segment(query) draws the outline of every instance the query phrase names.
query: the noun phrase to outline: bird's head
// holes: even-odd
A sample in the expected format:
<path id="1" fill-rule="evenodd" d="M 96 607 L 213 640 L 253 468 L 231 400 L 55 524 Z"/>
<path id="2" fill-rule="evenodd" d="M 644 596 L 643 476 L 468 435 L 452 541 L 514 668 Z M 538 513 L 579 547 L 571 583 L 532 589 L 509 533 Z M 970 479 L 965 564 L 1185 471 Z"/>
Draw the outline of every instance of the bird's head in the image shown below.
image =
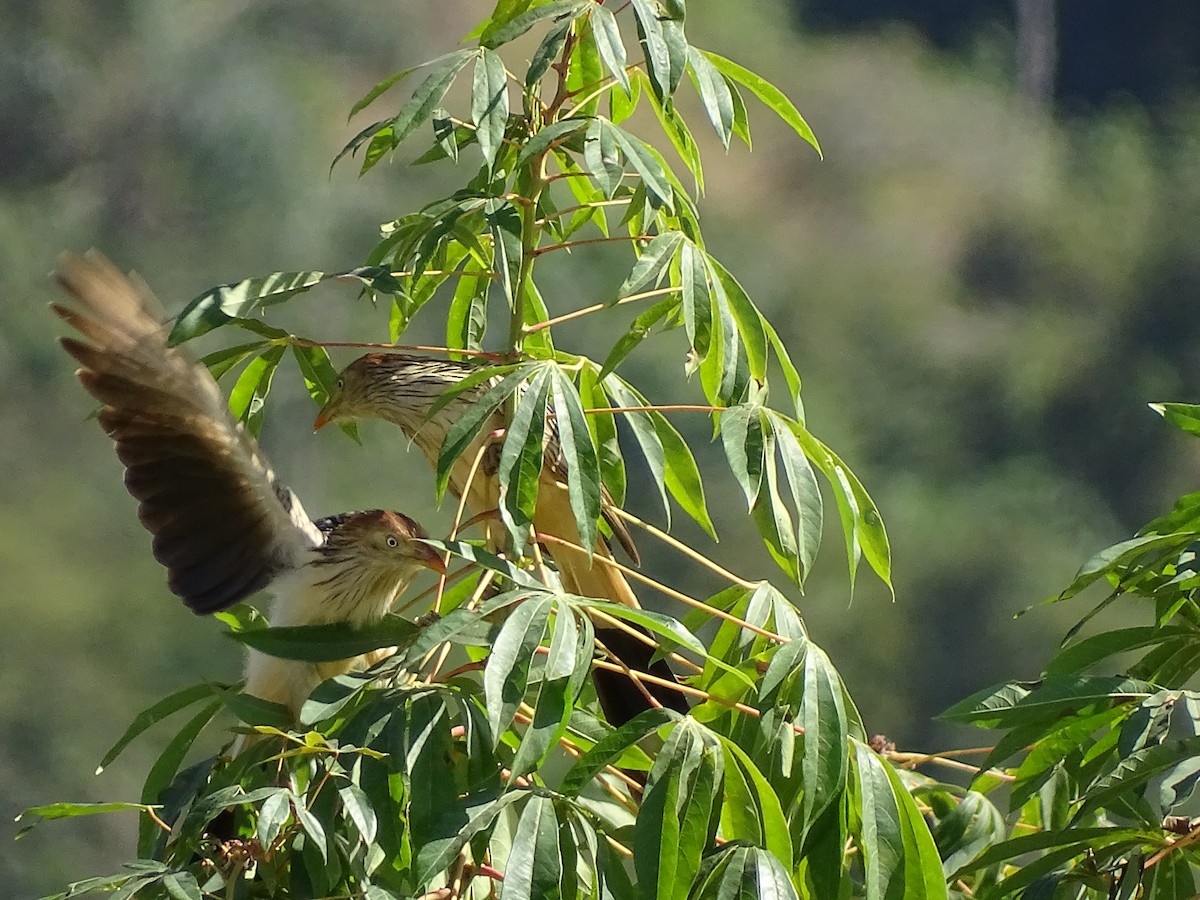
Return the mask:
<path id="1" fill-rule="evenodd" d="M 319 520 L 316 524 L 325 536 L 325 543 L 322 548 L 327 556 L 339 559 L 351 559 L 355 566 L 408 579 L 415 575 L 420 568 L 427 568 L 442 574 L 447 570 L 439 553 L 423 540 L 427 535 L 423 528 L 412 519 L 398 512 L 375 509 L 338 515 Z"/>
<path id="2" fill-rule="evenodd" d="M 314 430 L 332 422 L 353 420 L 359 418 L 382 418 L 404 425 L 418 425 L 436 397 L 449 386 L 459 381 L 471 370 L 468 366 L 450 361 L 386 352 L 373 352 L 356 359 L 340 373 L 328 400 L 319 412 L 314 423 Z"/>

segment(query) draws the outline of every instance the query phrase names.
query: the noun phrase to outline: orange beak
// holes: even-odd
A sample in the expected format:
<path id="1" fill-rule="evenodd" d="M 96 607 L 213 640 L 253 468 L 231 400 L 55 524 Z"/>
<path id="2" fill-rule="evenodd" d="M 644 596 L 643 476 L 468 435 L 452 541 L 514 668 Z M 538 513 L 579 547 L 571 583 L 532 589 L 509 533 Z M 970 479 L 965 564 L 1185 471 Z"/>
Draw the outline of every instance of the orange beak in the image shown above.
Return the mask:
<path id="1" fill-rule="evenodd" d="M 419 543 L 417 547 L 416 559 L 419 564 L 438 573 L 440 575 L 445 575 L 447 570 L 440 551 L 429 545 L 424 543 Z"/>
<path id="2" fill-rule="evenodd" d="M 315 432 L 319 430 L 331 421 L 332 417 L 329 404 L 321 408 L 316 417 L 313 424 L 313 431 Z"/>

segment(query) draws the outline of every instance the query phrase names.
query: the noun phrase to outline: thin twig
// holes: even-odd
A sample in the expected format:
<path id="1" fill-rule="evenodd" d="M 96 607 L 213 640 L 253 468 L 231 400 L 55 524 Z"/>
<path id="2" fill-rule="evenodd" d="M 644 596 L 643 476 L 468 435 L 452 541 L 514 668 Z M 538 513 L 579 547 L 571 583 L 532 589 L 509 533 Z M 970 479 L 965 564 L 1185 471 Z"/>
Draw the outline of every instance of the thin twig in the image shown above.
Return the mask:
<path id="1" fill-rule="evenodd" d="M 609 509 L 622 519 L 640 527 L 655 537 L 726 579 L 735 584 L 750 590 L 757 588 L 761 582 L 751 582 L 736 575 L 701 553 L 656 527 L 619 507 L 613 506 Z"/>
<path id="2" fill-rule="evenodd" d="M 713 617 L 721 619 L 780 644 L 789 643 L 791 639 L 762 628 L 731 614 L 713 607 L 697 599 L 682 593 L 616 561 L 597 554 L 593 556 L 593 561 L 616 569 L 624 574 L 652 587 L 664 594 L 694 608 L 703 610 Z M 536 536 L 539 541 L 555 543 L 584 553 L 588 552 L 580 545 L 557 536 L 538 532 Z"/>
<path id="3" fill-rule="evenodd" d="M 570 241 L 547 245 L 532 250 L 530 257 L 536 257 L 549 252 L 593 244 L 615 242 L 644 241 L 651 241 L 657 235 L 633 235 L 629 236 L 593 238 L 574 241 Z"/>
<path id="4" fill-rule="evenodd" d="M 594 620 L 621 631 L 649 647 L 660 650 L 660 645 L 653 637 L 624 621 L 599 610 L 593 609 L 588 611 Z M 675 652 L 665 654 L 670 659 L 698 674 L 704 671 L 703 667 Z"/>
<path id="5" fill-rule="evenodd" d="M 602 311 L 602 310 L 652 297 L 678 292 L 679 288 L 670 287 L 640 293 L 621 298 L 613 302 L 599 303 L 539 322 L 524 326 L 525 333 L 531 334 L 564 322 Z"/>
<path id="6" fill-rule="evenodd" d="M 618 205 L 627 205 L 631 200 L 630 196 L 608 200 L 592 202 L 573 206 L 557 210 L 549 214 L 538 220 L 538 223 L 543 225 L 552 219 L 560 218 L 568 214 L 584 209 L 590 209 Z M 556 146 L 552 142 L 552 146 Z"/>
<path id="7" fill-rule="evenodd" d="M 978 767 L 952 759 L 933 754 L 910 752 L 890 751 L 885 754 L 889 760 L 905 768 L 909 768 L 928 763 L 939 765 L 959 771 L 974 773 L 979 771 Z M 991 768 L 986 774 L 990 775 L 1007 782 L 1014 782 L 1017 777 Z"/>
<path id="8" fill-rule="evenodd" d="M 599 414 L 637 413 L 656 412 L 724 412 L 727 407 L 721 407 L 693 404 L 673 404 L 671 405 L 655 405 L 620 407 L 600 407 L 584 410 L 585 414 L 593 415 Z"/>

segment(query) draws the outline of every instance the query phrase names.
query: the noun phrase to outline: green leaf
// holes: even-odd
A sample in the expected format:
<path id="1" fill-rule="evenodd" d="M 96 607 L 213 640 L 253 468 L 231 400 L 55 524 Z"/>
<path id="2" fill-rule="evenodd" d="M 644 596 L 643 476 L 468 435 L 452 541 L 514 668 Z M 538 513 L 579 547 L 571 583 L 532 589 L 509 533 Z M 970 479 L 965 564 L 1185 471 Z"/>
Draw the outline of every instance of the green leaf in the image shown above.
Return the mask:
<path id="1" fill-rule="evenodd" d="M 806 823 L 811 825 L 825 809 L 839 797 L 845 785 L 849 763 L 848 742 L 848 718 L 843 702 L 841 680 L 826 654 L 817 645 L 809 644 L 803 663 L 803 691 L 798 723 L 804 728 L 802 776 L 804 786 L 803 813 Z"/>
<path id="2" fill-rule="evenodd" d="M 1099 827 L 1095 828 L 1074 828 L 1026 834 L 992 846 L 954 873 L 950 879 L 957 879 L 967 874 L 1035 852 L 1060 849 L 1073 850 L 1073 855 L 1121 844 L 1156 841 L 1161 837 L 1144 830 L 1125 827 Z"/>
<path id="3" fill-rule="evenodd" d="M 743 805 L 753 808 L 759 833 L 755 835 L 722 832 L 727 839 L 748 840 L 763 847 L 786 865 L 790 865 L 793 859 L 793 844 L 787 821 L 777 795 L 766 778 L 743 749 L 726 737 L 719 736 L 726 759 L 726 774 L 725 811 L 735 814 L 739 811 L 730 809 L 734 804 L 734 799 L 729 789 L 736 775 L 743 777 L 746 790 Z"/>
<path id="4" fill-rule="evenodd" d="M 1200 642 L 1200 633 L 1190 627 L 1163 627 L 1146 626 L 1117 629 L 1102 632 L 1061 648 L 1045 669 L 1046 675 L 1066 675 L 1080 672 L 1113 655 L 1160 643 L 1172 638 L 1187 638 L 1194 642 Z"/>
<path id="5" fill-rule="evenodd" d="M 533 655 L 545 636 L 551 604 L 549 597 L 545 594 L 532 596 L 513 609 L 496 637 L 484 671 L 484 687 L 488 718 L 494 742 L 498 743 L 514 719 L 517 709 L 525 698 Z"/>
<path id="6" fill-rule="evenodd" d="M 581 401 L 589 413 L 586 417 L 588 426 L 597 455 L 603 483 L 618 506 L 624 504 L 626 487 L 626 473 L 620 445 L 615 416 L 611 413 L 597 413 L 593 410 L 611 407 L 611 403 L 603 387 L 597 380 L 597 372 L 594 365 L 585 365 L 580 372 L 579 388 Z"/>
<path id="7" fill-rule="evenodd" d="M 528 375 L 527 369 L 519 369 L 510 373 L 489 387 L 487 391 L 477 398 L 473 397 L 462 416 L 449 428 L 438 457 L 436 476 L 437 495 L 439 499 L 443 496 L 448 485 L 451 471 L 454 465 L 477 438 L 481 429 L 500 405 L 515 392 Z M 480 377 L 484 379 L 491 377 L 486 371 L 480 371 Z M 440 408 L 436 403 L 433 412 Z"/>
<path id="8" fill-rule="evenodd" d="M 590 15 L 576 19 L 573 26 L 575 41 L 573 49 L 568 59 L 565 86 L 569 96 L 577 99 L 571 110 L 573 116 L 594 117 L 599 109 L 599 96 L 605 92 L 603 67 Z"/>
<path id="9" fill-rule="evenodd" d="M 613 129 L 607 126 L 603 119 L 595 118 L 589 124 L 584 143 L 584 160 L 592 177 L 603 192 L 606 199 L 612 199 L 624 176 L 624 168 L 620 159 Z"/>
<path id="10" fill-rule="evenodd" d="M 558 366 L 550 369 L 551 379 L 550 387 L 559 446 L 567 476 L 569 497 L 580 538 L 580 544 L 588 550 L 589 555 L 596 542 L 597 524 L 601 507 L 601 488 L 599 464 L 579 395 L 571 379 Z"/>
<path id="11" fill-rule="evenodd" d="M 226 373 L 249 357 L 259 353 L 269 345 L 267 341 L 256 341 L 219 350 L 202 357 L 200 361 L 207 368 L 214 379 L 218 380 Z"/>
<path id="12" fill-rule="evenodd" d="M 604 119 L 597 119 L 601 133 L 608 133 L 613 143 L 620 148 L 632 167 L 641 177 L 647 191 L 658 199 L 661 204 L 670 212 L 674 212 L 673 192 L 663 165 L 654 156 L 643 142 L 619 127 Z"/>
<path id="13" fill-rule="evenodd" d="M 1200 755 L 1200 735 L 1187 738 L 1171 740 L 1133 752 L 1121 760 L 1114 770 L 1095 783 L 1084 795 L 1084 809 L 1090 809 L 1107 804 L 1143 785 L 1151 778 L 1171 768 L 1180 762 Z"/>
<path id="14" fill-rule="evenodd" d="M 186 707 L 212 696 L 212 686 L 206 683 L 202 683 L 185 688 L 158 701 L 142 711 L 137 715 L 114 745 L 105 754 L 94 772 L 97 776 L 116 759 L 133 740 L 161 720 Z"/>
<path id="15" fill-rule="evenodd" d="M 537 500 L 539 483 L 544 462 L 544 436 L 551 371 L 543 367 L 536 369 L 528 387 L 521 396 L 505 433 L 499 467 L 500 510 L 502 519 L 512 535 L 517 547 L 522 549 L 530 537 Z"/>
<path id="16" fill-rule="evenodd" d="M 678 300 L 673 296 L 667 296 L 653 304 L 636 316 L 626 333 L 620 337 L 606 356 L 600 372 L 600 378 L 604 378 L 623 362 L 651 333 L 654 326 L 666 319 L 668 321 L 678 307 Z"/>
<path id="17" fill-rule="evenodd" d="M 184 758 L 199 735 L 223 706 L 223 702 L 219 700 L 206 706 L 186 724 L 168 743 L 152 766 L 144 781 L 141 798 L 143 803 L 150 804 L 158 803 L 162 793 L 175 777 Z M 148 818 L 139 823 L 138 853 L 148 857 L 159 834 L 157 827 Z"/>
<path id="18" fill-rule="evenodd" d="M 665 708 L 653 708 L 640 713 L 616 730 L 610 732 L 597 742 L 569 769 L 559 786 L 559 793 L 569 797 L 575 796 L 607 766 L 619 758 L 624 752 L 647 736 L 658 731 L 664 726 L 679 719 L 679 714 Z"/>
<path id="19" fill-rule="evenodd" d="M 728 149 L 734 123 L 734 102 L 732 92 L 724 78 L 700 51 L 693 47 L 688 48 L 688 62 L 693 84 L 701 98 L 707 115 L 722 142 L 723 146 Z"/>
<path id="20" fill-rule="evenodd" d="M 270 390 L 276 369 L 286 349 L 284 345 L 274 345 L 260 356 L 250 362 L 236 381 L 229 398 L 229 408 L 234 418 L 244 422 L 248 432 L 257 437 L 261 430 L 265 400 Z"/>
<path id="21" fill-rule="evenodd" d="M 490 50 L 519 37 L 543 19 L 566 16 L 573 20 L 590 5 L 590 0 L 558 0 L 557 2 L 546 3 L 527 10 L 509 18 L 493 18 L 480 37 L 480 45 Z"/>
<path id="22" fill-rule="evenodd" d="M 571 136 L 589 127 L 588 120 L 580 118 L 567 118 L 546 126 L 539 130 L 525 143 L 517 157 L 517 166 L 521 166 L 537 155 L 550 149 L 552 145 L 556 145 L 564 142 Z"/>
<path id="23" fill-rule="evenodd" d="M 655 93 L 665 103 L 674 92 L 682 73 L 682 66 L 675 65 L 678 54 L 669 43 L 675 39 L 674 33 L 668 33 L 666 26 L 671 21 L 660 18 L 657 4 L 652 0 L 631 0 L 638 26 L 639 40 L 642 46 L 648 70 Z"/>
<path id="24" fill-rule="evenodd" d="M 527 90 L 533 91 L 562 51 L 572 24 L 573 19 L 563 19 L 556 23 L 545 35 L 531 58 L 525 77 L 525 86 Z"/>
<path id="25" fill-rule="evenodd" d="M 703 253 L 693 242 L 685 240 L 682 244 L 678 255 L 683 318 L 686 336 L 697 357 L 697 361 L 702 361 L 707 355 L 709 349 L 712 325 L 712 300 L 709 289 Z"/>
<path id="26" fill-rule="evenodd" d="M 969 790 L 937 824 L 935 840 L 943 859 L 942 870 L 947 878 L 988 848 L 1004 840 L 1007 832 L 1007 825 L 999 810 L 981 793 Z"/>
<path id="27" fill-rule="evenodd" d="M 640 811 L 634 826 L 634 867 L 643 892 L 647 895 L 670 900 L 685 900 L 700 866 L 701 856 L 710 849 L 718 825 L 724 766 L 721 744 L 716 735 L 692 718 L 682 718 L 670 733 L 651 770 Z"/>
<path id="28" fill-rule="evenodd" d="M 683 235 L 675 230 L 656 235 L 643 249 L 629 275 L 618 289 L 615 299 L 627 297 L 633 294 L 650 282 L 658 280 L 684 242 Z"/>
<path id="29" fill-rule="evenodd" d="M 504 136 L 509 112 L 507 77 L 503 60 L 492 50 L 483 48 L 476 62 L 474 72 L 471 109 L 471 117 L 476 126 L 477 139 L 486 164 L 489 168 L 493 166 Z"/>
<path id="30" fill-rule="evenodd" d="M 1170 403 L 1152 403 L 1147 405 L 1170 423 L 1185 432 L 1196 435 L 1200 435 L 1200 405 L 1169 402 Z"/>
<path id="31" fill-rule="evenodd" d="M 285 788 L 279 788 L 277 792 L 266 798 L 259 809 L 256 827 L 256 836 L 260 844 L 265 848 L 270 847 L 291 815 L 290 792 Z"/>
<path id="32" fill-rule="evenodd" d="M 293 794 L 291 798 L 293 808 L 298 822 L 305 833 L 311 840 L 313 846 L 319 854 L 323 863 L 329 864 L 328 841 L 324 827 L 319 820 L 306 805 L 303 798 Z"/>
<path id="33" fill-rule="evenodd" d="M 1129 678 L 1073 675 L 1048 677 L 1038 682 L 1012 682 L 978 692 L 953 706 L 938 717 L 947 720 L 965 722 L 988 728 L 1006 727 L 1033 722 L 1051 721 L 1064 711 L 1079 713 L 1094 704 L 1120 703 L 1132 700 L 1142 700 L 1156 692 L 1156 688 L 1148 683 Z"/>
<path id="34" fill-rule="evenodd" d="M 490 271 L 464 271 L 455 290 L 448 313 L 446 331 L 448 347 L 480 351 L 487 324 L 487 300 L 491 282 Z M 451 354 L 453 360 L 462 355 Z"/>
<path id="35" fill-rule="evenodd" d="M 811 571 L 820 543 L 823 531 L 823 500 L 813 471 L 795 433 L 801 426 L 797 423 L 789 420 L 772 410 L 768 410 L 766 414 L 774 430 L 780 455 L 789 484 L 792 501 L 797 513 L 795 533 L 796 539 L 796 549 L 802 580 Z"/>
<path id="36" fill-rule="evenodd" d="M 706 254 L 705 260 L 711 274 L 714 297 L 719 305 L 727 302 L 746 352 L 746 357 L 751 376 L 762 384 L 766 378 L 766 336 L 761 315 L 737 280 L 720 262 Z"/>
<path id="37" fill-rule="evenodd" d="M 233 640 L 266 654 L 280 658 L 316 662 L 332 662 L 351 658 L 384 647 L 406 647 L 421 633 L 422 627 L 397 615 L 387 615 L 378 622 L 360 627 L 355 627 L 345 622 L 317 625 L 272 627 L 242 632 L 226 632 Z"/>
<path id="38" fill-rule="evenodd" d="M 22 826 L 14 838 L 18 840 L 43 821 L 134 810 L 144 811 L 150 808 L 147 804 L 126 802 L 86 803 L 69 803 L 61 802 L 28 808 L 14 818 L 18 822 L 27 817 L 35 817 L 39 820 Z"/>
<path id="39" fill-rule="evenodd" d="M 387 138 L 387 151 L 394 149 L 406 138 L 425 122 L 441 104 L 443 98 L 458 74 L 479 51 L 463 49 L 448 53 L 427 65 L 428 73 L 390 124 L 390 133 Z M 365 161 L 362 171 L 369 169 L 383 154 L 378 154 L 369 166 Z"/>
<path id="40" fill-rule="evenodd" d="M 656 479 L 666 508 L 666 492 L 670 494 L 685 512 L 690 516 L 716 541 L 717 535 L 707 509 L 700 471 L 690 450 L 680 434 L 660 412 L 652 411 L 625 414 Z M 646 398 L 613 373 L 604 380 L 605 387 L 620 406 L 628 407 L 647 406 Z M 653 439 L 644 427 L 646 421 L 653 430 Z M 661 471 L 656 471 L 656 464 L 661 454 Z"/>
<path id="41" fill-rule="evenodd" d="M 170 346 L 174 346 L 204 334 L 237 318 L 248 318 L 268 306 L 283 302 L 334 276 L 318 271 L 281 272 L 215 287 L 191 300 L 179 316 L 167 339 Z"/>
<path id="42" fill-rule="evenodd" d="M 559 885 L 563 872 L 559 843 L 559 825 L 552 800 L 545 796 L 531 795 L 523 808 L 516 827 L 500 893 L 500 900 L 524 900 L 528 898 L 547 898 L 559 896 Z"/>
<path id="43" fill-rule="evenodd" d="M 731 469 L 746 498 L 748 509 L 752 509 L 759 495 L 764 469 L 764 434 L 760 424 L 760 407 L 756 404 L 744 404 L 728 408 L 720 414 L 720 429 L 724 450 Z"/>
<path id="44" fill-rule="evenodd" d="M 708 655 L 703 642 L 676 619 L 667 615 L 643 609 L 637 609 L 618 604 L 588 599 L 584 605 L 588 608 L 604 612 L 609 615 L 641 626 L 651 632 L 680 645 L 702 656 Z"/>
<path id="45" fill-rule="evenodd" d="M 168 872 L 161 877 L 161 884 L 169 896 L 175 900 L 203 900 L 200 888 L 194 876 L 188 872 Z"/>
<path id="46" fill-rule="evenodd" d="M 494 268 L 501 280 L 510 309 L 516 310 L 515 298 L 520 279 L 524 249 L 522 242 L 522 224 L 520 215 L 510 202 L 490 198 L 485 207 L 486 215 L 493 241 Z"/>
<path id="47" fill-rule="evenodd" d="M 919 810 L 893 769 L 868 747 L 856 741 L 854 747 L 856 764 L 858 799 L 861 809 L 859 845 L 864 857 L 866 897 L 870 900 L 889 898 L 919 899 L 946 897 L 945 881 L 936 847 Z"/>
<path id="48" fill-rule="evenodd" d="M 776 855 L 758 847 L 728 844 L 704 860 L 690 897 L 696 900 L 800 900 L 785 866 Z"/>
<path id="49" fill-rule="evenodd" d="M 413 66 L 394 73 L 375 85 L 371 90 L 353 105 L 347 118 L 347 122 L 372 103 L 409 74 L 417 70 L 421 66 Z"/>
<path id="50" fill-rule="evenodd" d="M 363 844 L 368 847 L 374 843 L 378 825 L 377 817 L 369 798 L 361 788 L 354 784 L 349 784 L 339 789 L 338 794 L 342 808 L 345 813 L 354 823 Z"/>
<path id="51" fill-rule="evenodd" d="M 616 17 L 609 9 L 601 5 L 597 4 L 592 6 L 591 11 L 593 30 L 600 55 L 609 71 L 623 90 L 627 97 L 632 97 L 630 82 L 626 70 L 627 56 Z"/>
<path id="52" fill-rule="evenodd" d="M 821 156 L 821 149 L 814 134 L 797 109 L 779 89 L 751 71 L 717 54 L 701 50 L 700 53 L 723 75 L 746 88 L 778 115 L 803 139 L 811 145 Z M 748 131 L 746 138 L 748 144 Z"/>

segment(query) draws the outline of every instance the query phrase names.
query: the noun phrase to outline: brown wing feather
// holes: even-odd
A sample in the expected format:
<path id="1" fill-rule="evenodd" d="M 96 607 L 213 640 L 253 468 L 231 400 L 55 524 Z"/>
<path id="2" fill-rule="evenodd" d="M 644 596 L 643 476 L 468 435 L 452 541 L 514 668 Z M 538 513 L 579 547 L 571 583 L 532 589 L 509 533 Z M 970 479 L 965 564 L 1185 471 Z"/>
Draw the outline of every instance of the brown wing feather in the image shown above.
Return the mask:
<path id="1" fill-rule="evenodd" d="M 308 551 L 323 540 L 292 493 L 279 482 L 254 442 L 229 415 L 219 389 L 209 373 L 182 350 L 168 347 L 159 306 L 143 284 L 123 275 L 94 250 L 82 258 L 63 253 L 54 277 L 78 305 L 51 307 L 85 339 L 62 338 L 62 347 L 82 365 L 77 375 L 88 392 L 103 404 L 99 419 L 126 468 L 125 484 L 139 503 L 139 520 L 152 533 L 154 557 L 168 569 L 168 586 L 197 614 L 224 609 L 267 585 L 276 575 L 303 564 Z"/>

